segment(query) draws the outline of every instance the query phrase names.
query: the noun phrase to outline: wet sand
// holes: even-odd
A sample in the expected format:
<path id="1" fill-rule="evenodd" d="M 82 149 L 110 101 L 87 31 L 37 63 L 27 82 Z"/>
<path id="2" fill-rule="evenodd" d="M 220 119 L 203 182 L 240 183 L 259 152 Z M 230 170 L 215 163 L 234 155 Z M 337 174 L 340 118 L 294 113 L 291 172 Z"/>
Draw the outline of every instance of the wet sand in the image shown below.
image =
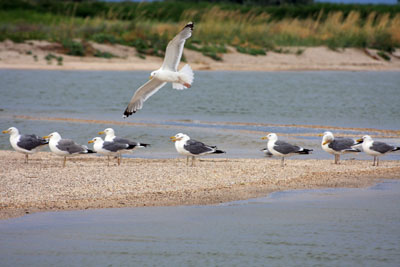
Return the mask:
<path id="1" fill-rule="evenodd" d="M 83 155 L 68 159 L 66 168 L 62 168 L 62 158 L 48 152 L 40 152 L 31 156 L 28 164 L 24 164 L 24 155 L 11 151 L 0 151 L 0 218 L 5 219 L 35 212 L 46 211 L 125 207 L 181 205 L 205 205 L 264 196 L 271 192 L 285 190 L 336 187 L 368 187 L 381 179 L 395 178 L 400 179 L 400 165 L 398 161 L 381 161 L 381 167 L 372 167 L 372 161 L 350 160 L 343 160 L 340 165 L 333 164 L 333 160 L 287 160 L 284 168 L 280 167 L 280 160 L 267 158 L 253 159 L 227 159 L 215 157 L 202 159 L 193 167 L 186 167 L 186 159 L 181 157 L 174 159 L 123 159 L 121 166 L 117 166 L 115 159 L 107 168 L 106 157 Z"/>

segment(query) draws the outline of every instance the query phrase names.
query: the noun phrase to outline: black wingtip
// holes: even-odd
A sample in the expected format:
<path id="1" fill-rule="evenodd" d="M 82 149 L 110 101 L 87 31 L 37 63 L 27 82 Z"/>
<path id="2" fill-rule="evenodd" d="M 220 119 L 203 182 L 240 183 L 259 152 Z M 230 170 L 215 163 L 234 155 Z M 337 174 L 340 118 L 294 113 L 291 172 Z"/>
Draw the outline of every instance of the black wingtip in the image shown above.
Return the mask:
<path id="1" fill-rule="evenodd" d="M 124 111 L 123 118 L 127 118 L 128 117 L 137 111 L 130 111 L 127 109 Z"/>
<path id="2" fill-rule="evenodd" d="M 226 153 L 226 152 L 221 150 L 217 150 L 213 153 L 218 154 Z"/>
<path id="3" fill-rule="evenodd" d="M 96 152 L 90 149 L 87 149 L 87 152 L 88 154 L 92 153 L 96 153 Z"/>
<path id="4" fill-rule="evenodd" d="M 186 24 L 184 28 L 190 28 L 192 31 L 194 28 L 194 23 L 192 22 L 190 22 Z"/>
<path id="5" fill-rule="evenodd" d="M 139 143 L 139 146 L 148 147 L 152 146 L 149 144 L 147 144 Z"/>
<path id="6" fill-rule="evenodd" d="M 305 149 L 305 148 L 297 153 L 302 154 L 312 154 L 310 153 L 314 150 L 310 149 Z"/>

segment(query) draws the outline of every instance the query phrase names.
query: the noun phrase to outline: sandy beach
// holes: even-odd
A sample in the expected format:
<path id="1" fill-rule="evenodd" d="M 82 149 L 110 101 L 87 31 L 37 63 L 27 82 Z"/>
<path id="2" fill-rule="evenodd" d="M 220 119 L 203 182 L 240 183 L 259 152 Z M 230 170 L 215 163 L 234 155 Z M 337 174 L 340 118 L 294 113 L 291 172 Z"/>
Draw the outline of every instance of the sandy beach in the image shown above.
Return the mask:
<path id="1" fill-rule="evenodd" d="M 400 164 L 396 161 L 382 161 L 380 167 L 373 167 L 371 161 L 359 160 L 343 160 L 340 165 L 335 165 L 332 160 L 287 160 L 285 168 L 280 168 L 280 159 L 236 159 L 204 158 L 194 167 L 186 167 L 186 159 L 180 157 L 175 159 L 142 159 L 124 158 L 120 167 L 114 162 L 107 168 L 106 157 L 92 156 L 81 156 L 68 159 L 66 168 L 62 168 L 62 158 L 47 152 L 40 152 L 30 157 L 29 164 L 24 164 L 24 155 L 11 151 L 0 151 L 0 218 L 4 219 L 42 211 L 127 207 L 180 205 L 205 205 L 264 196 L 271 192 L 292 189 L 339 187 L 363 187 L 371 185 L 381 179 L 400 178 Z"/>
<path id="2" fill-rule="evenodd" d="M 350 48 L 334 51 L 326 47 L 293 47 L 281 48 L 285 52 L 280 53 L 269 51 L 266 56 L 254 56 L 237 52 L 234 48 L 230 47 L 227 54 L 221 54 L 223 61 L 216 61 L 196 51 L 185 49 L 184 54 L 188 63 L 196 70 L 256 71 L 289 71 L 312 70 L 374 71 L 400 71 L 400 51 L 398 48 L 391 56 L 390 61 L 386 61 L 377 55 L 378 50 Z M 98 51 L 110 53 L 117 57 L 109 59 L 95 57 L 87 57 L 69 56 L 58 52 L 63 49 L 60 44 L 43 41 L 27 41 L 23 43 L 16 43 L 8 40 L 0 43 L 0 69 L 35 69 L 58 70 L 118 70 L 122 71 L 149 70 L 158 69 L 164 60 L 160 57 L 148 56 L 144 59 L 139 58 L 135 48 L 126 46 L 91 43 L 92 47 Z M 58 65 L 56 59 L 46 60 L 45 57 L 50 53 L 57 57 L 63 57 L 62 65 Z"/>

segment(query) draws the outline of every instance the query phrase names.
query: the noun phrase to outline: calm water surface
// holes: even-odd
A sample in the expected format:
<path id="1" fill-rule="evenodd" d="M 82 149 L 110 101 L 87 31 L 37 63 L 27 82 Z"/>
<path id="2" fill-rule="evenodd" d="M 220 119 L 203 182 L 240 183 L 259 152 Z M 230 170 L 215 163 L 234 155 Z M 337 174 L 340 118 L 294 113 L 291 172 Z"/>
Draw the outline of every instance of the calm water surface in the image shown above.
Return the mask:
<path id="1" fill-rule="evenodd" d="M 118 135 L 153 144 L 152 148 L 138 151 L 134 156 L 143 157 L 176 157 L 174 146 L 169 141 L 169 137 L 179 132 L 187 133 L 193 138 L 217 145 L 228 152 L 227 157 L 262 157 L 261 149 L 267 145 L 259 138 L 267 132 L 276 132 L 286 140 L 314 149 L 315 153 L 309 157 L 325 158 L 331 157 L 320 150 L 320 139 L 314 135 L 331 129 L 325 127 L 314 129 L 299 125 L 319 125 L 362 128 L 391 129 L 400 129 L 400 72 L 245 72 L 197 71 L 193 88 L 182 91 L 174 91 L 169 84 L 146 101 L 143 109 L 127 119 L 122 119 L 122 113 L 133 93 L 148 77 L 148 71 L 133 72 L 89 71 L 44 71 L 22 70 L 0 70 L 0 129 L 6 129 L 11 126 L 17 126 L 22 132 L 46 135 L 56 130 L 65 138 L 71 138 L 81 143 L 85 143 L 106 127 L 113 127 Z M 15 115 L 25 115 L 37 118 L 57 117 L 77 119 L 106 120 L 110 123 L 97 122 L 92 124 L 76 122 L 45 120 L 37 121 L 15 117 Z M 358 130 L 333 130 L 333 133 L 362 135 L 369 132 Z M 0 138 L 0 149 L 11 149 L 8 138 Z M 279 127 L 260 125 L 260 123 L 293 124 L 293 127 Z M 118 122 L 143 122 L 149 125 L 114 125 Z M 384 141 L 396 144 L 400 143 L 400 139 L 388 139 Z M 399 159 L 393 153 L 388 159 Z M 223 122 L 233 122 L 229 126 Z M 366 158 L 361 154 L 358 158 Z M 239 123 L 251 123 L 245 125 Z"/>
<path id="2" fill-rule="evenodd" d="M 272 194 L 268 197 L 235 202 L 214 206 L 131 208 L 31 214 L 25 217 L 0 221 L 0 266 L 400 266 L 400 181 L 386 181 L 367 189 L 338 189 L 289 191 Z"/>

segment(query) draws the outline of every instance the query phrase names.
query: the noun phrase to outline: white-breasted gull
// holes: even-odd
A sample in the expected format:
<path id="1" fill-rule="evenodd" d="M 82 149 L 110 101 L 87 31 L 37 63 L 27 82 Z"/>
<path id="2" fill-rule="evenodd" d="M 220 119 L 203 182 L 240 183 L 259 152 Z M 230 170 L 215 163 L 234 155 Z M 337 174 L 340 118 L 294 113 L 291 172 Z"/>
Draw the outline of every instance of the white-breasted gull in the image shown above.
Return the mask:
<path id="1" fill-rule="evenodd" d="M 323 150 L 329 153 L 334 155 L 335 159 L 335 164 L 338 164 L 340 160 L 340 155 L 347 153 L 361 152 L 362 151 L 356 147 L 361 145 L 361 143 L 351 138 L 335 137 L 334 136 L 332 132 L 328 131 L 327 131 L 322 134 L 319 136 L 323 136 L 321 143 L 321 146 Z"/>
<path id="2" fill-rule="evenodd" d="M 193 22 L 189 22 L 168 44 L 167 46 L 163 63 L 160 69 L 153 71 L 150 76 L 150 80 L 143 85 L 138 89 L 137 89 L 124 112 L 124 117 L 128 117 L 143 107 L 143 103 L 160 89 L 168 82 L 171 82 L 174 89 L 180 90 L 190 88 L 194 78 L 193 72 L 190 66 L 187 64 L 178 71 L 178 66 L 180 62 L 184 46 L 186 39 L 191 37 L 194 26 Z"/>
<path id="3" fill-rule="evenodd" d="M 266 136 L 262 137 L 263 140 L 268 139 L 267 147 L 269 152 L 273 154 L 274 156 L 278 156 L 282 158 L 281 163 L 282 168 L 284 165 L 284 161 L 285 157 L 297 154 L 309 154 L 313 150 L 311 149 L 307 149 L 299 146 L 293 145 L 283 141 L 280 141 L 275 133 L 271 133 Z"/>
<path id="4" fill-rule="evenodd" d="M 363 150 L 365 153 L 374 157 L 373 165 L 374 167 L 376 162 L 376 166 L 379 166 L 379 156 L 381 156 L 387 153 L 388 153 L 400 150 L 400 147 L 396 146 L 390 145 L 386 143 L 378 141 L 374 141 L 371 136 L 365 134 L 362 138 L 357 140 L 357 141 L 361 142 L 362 140 L 362 146 Z"/>
<path id="5" fill-rule="evenodd" d="M 25 135 L 20 134 L 18 129 L 15 127 L 11 127 L 8 129 L 1 132 L 4 133 L 9 133 L 10 135 L 10 143 L 14 150 L 20 153 L 26 154 L 25 155 L 25 163 L 28 163 L 28 155 L 36 153 L 43 146 L 48 144 L 48 141 L 36 135 L 32 134 L 28 135 L 23 134 Z"/>
<path id="6" fill-rule="evenodd" d="M 79 155 L 77 154 L 82 154 L 95 153 L 95 152 L 91 150 L 86 146 L 75 143 L 73 140 L 67 139 L 62 139 L 60 134 L 58 132 L 54 132 L 46 136 L 42 137 L 45 139 L 49 139 L 49 147 L 51 151 L 52 152 L 57 155 L 60 156 L 64 157 L 63 166 L 64 168 L 66 164 L 66 158 L 72 156 Z"/>
<path id="7" fill-rule="evenodd" d="M 171 141 L 175 142 L 175 147 L 178 153 L 187 156 L 187 166 L 189 161 L 189 157 L 193 158 L 192 159 L 192 165 L 190 166 L 194 166 L 195 157 L 200 156 L 211 154 L 216 154 L 227 153 L 224 151 L 220 150 L 215 146 L 213 146 L 207 145 L 199 141 L 198 141 L 191 139 L 188 135 L 181 133 L 179 133 L 174 136 L 170 137 Z"/>

